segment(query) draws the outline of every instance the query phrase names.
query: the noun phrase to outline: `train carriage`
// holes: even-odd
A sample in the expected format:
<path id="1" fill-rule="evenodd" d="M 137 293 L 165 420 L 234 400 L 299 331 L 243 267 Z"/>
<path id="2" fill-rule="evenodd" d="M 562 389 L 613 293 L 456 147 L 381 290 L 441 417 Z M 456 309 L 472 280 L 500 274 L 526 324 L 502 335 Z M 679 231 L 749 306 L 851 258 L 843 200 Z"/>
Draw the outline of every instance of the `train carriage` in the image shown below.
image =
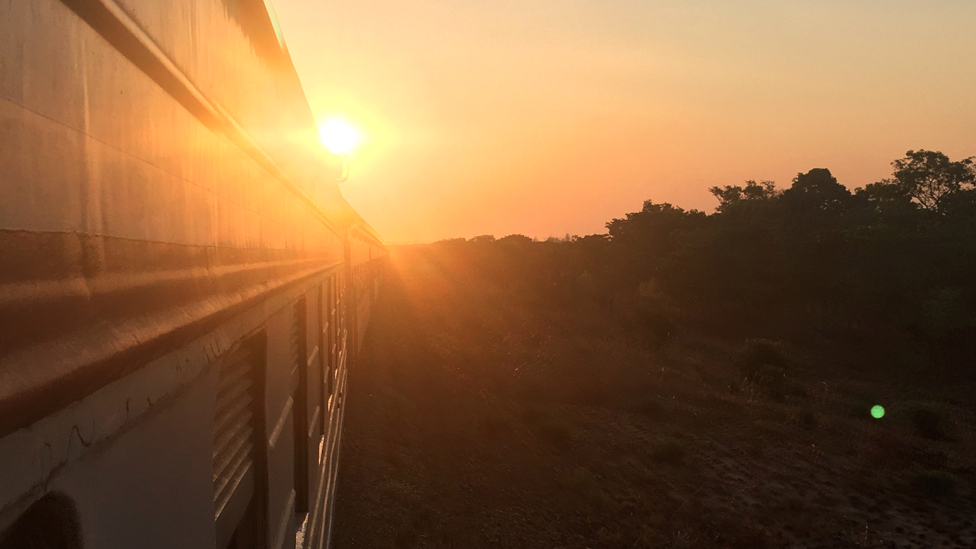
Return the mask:
<path id="1" fill-rule="evenodd" d="M 0 548 L 231 547 L 327 547 L 335 489 L 347 371 L 363 338 L 388 254 L 374 231 L 343 199 L 337 186 L 342 160 L 321 149 L 317 129 L 270 6 L 260 0 L 37 0 L 0 2 Z"/>

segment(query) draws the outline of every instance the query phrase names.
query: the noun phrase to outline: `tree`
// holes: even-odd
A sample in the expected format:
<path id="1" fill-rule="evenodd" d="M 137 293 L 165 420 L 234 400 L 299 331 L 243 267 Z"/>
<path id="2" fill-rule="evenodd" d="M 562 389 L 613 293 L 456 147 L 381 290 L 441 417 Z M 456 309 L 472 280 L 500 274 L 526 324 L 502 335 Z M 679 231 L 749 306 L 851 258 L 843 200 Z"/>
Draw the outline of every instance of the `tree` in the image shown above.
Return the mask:
<path id="1" fill-rule="evenodd" d="M 534 242 L 532 239 L 524 235 L 520 234 L 512 234 L 502 238 L 497 241 L 498 242 L 505 245 L 510 245 L 523 246 L 530 245 Z"/>
<path id="2" fill-rule="evenodd" d="M 776 198 L 781 194 L 775 187 L 775 182 L 766 180 L 759 182 L 752 180 L 747 180 L 745 187 L 739 186 L 730 186 L 720 187 L 716 186 L 709 189 L 710 193 L 718 199 L 720 203 L 717 209 L 720 212 L 727 210 L 731 205 L 744 201 L 768 200 Z"/>
<path id="3" fill-rule="evenodd" d="M 907 194 L 902 186 L 892 179 L 884 179 L 884 180 L 866 185 L 865 187 L 856 189 L 856 195 L 871 203 L 911 203 L 912 197 Z"/>
<path id="4" fill-rule="evenodd" d="M 492 235 L 481 235 L 470 238 L 470 242 L 482 244 L 487 244 L 495 242 L 496 238 Z"/>
<path id="5" fill-rule="evenodd" d="M 905 158 L 893 161 L 894 180 L 902 192 L 926 210 L 943 213 L 947 198 L 962 191 L 972 189 L 976 180 L 976 171 L 973 166 L 973 158 L 968 158 L 953 162 L 942 152 L 922 150 L 908 150 Z"/>
<path id="6" fill-rule="evenodd" d="M 656 204 L 647 199 L 640 212 L 627 213 L 625 219 L 614 219 L 606 224 L 610 238 L 620 244 L 645 248 L 656 253 L 661 253 L 667 246 L 674 231 L 690 227 L 705 217 L 703 213 L 696 210 L 687 211 L 679 207 L 675 207 L 669 203 Z"/>
<path id="7" fill-rule="evenodd" d="M 849 190 L 838 182 L 828 169 L 822 168 L 815 168 L 806 173 L 800 173 L 794 178 L 792 187 L 783 192 L 782 198 L 786 206 L 790 209 L 804 211 L 839 212 L 844 210 L 850 202 L 852 196 Z"/>

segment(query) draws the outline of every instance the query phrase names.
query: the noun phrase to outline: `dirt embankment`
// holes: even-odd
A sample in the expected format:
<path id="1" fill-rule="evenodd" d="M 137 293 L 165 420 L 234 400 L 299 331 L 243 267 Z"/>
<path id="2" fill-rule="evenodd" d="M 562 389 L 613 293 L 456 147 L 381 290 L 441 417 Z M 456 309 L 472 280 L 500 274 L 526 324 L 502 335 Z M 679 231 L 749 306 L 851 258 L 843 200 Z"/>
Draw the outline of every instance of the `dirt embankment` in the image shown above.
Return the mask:
<path id="1" fill-rule="evenodd" d="M 733 359 L 737 344 L 685 334 L 661 347 L 618 327 L 597 312 L 544 305 L 519 292 L 458 274 L 436 256 L 415 251 L 397 259 L 371 325 L 360 364 L 350 372 L 348 409 L 340 469 L 333 546 L 339 549 L 366 547 L 739 547 L 976 547 L 974 419 L 964 388 L 922 389 L 908 382 L 853 374 L 821 356 L 793 356 L 794 365 L 770 378 L 746 373 Z M 871 419 L 870 406 L 881 403 L 888 408 L 883 419 Z"/>

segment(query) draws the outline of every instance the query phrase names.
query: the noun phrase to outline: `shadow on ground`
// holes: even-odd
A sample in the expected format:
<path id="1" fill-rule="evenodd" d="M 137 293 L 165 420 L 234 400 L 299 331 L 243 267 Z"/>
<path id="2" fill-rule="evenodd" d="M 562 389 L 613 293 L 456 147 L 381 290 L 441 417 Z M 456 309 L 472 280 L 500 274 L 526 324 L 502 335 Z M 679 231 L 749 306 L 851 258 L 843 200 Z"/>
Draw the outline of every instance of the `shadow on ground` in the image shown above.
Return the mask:
<path id="1" fill-rule="evenodd" d="M 340 467 L 333 545 L 339 549 L 374 547 L 736 547 L 972 547 L 974 543 L 974 419 L 964 397 L 941 396 L 843 375 L 806 355 L 774 390 L 734 366 L 734 345 L 686 334 L 662 347 L 620 328 L 597 312 L 555 306 L 452 267 L 449 258 L 418 248 L 398 253 L 373 318 L 360 362 L 350 371 L 348 407 Z M 893 403 L 884 419 L 874 421 L 868 411 L 875 402 Z"/>

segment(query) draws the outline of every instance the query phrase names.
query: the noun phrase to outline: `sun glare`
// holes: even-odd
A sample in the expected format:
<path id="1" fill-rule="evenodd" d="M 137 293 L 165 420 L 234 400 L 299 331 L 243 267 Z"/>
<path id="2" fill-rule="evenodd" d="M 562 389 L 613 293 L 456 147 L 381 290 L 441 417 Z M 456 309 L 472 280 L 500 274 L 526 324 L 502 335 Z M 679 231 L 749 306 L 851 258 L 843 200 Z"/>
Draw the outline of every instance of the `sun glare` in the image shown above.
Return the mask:
<path id="1" fill-rule="evenodd" d="M 358 130 L 348 123 L 339 119 L 333 118 L 326 121 L 319 126 L 320 135 L 323 143 L 328 150 L 335 154 L 348 154 L 360 141 L 360 134 Z"/>

